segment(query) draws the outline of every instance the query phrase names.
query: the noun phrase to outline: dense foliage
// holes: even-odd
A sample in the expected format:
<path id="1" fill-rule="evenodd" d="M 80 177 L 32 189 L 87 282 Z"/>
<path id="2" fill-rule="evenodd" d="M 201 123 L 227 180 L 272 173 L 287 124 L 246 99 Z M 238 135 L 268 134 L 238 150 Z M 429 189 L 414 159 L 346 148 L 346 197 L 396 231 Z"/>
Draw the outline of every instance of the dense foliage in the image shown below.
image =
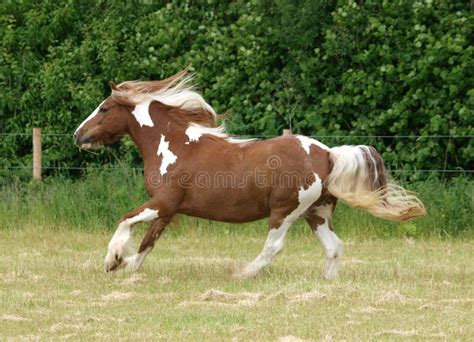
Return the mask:
<path id="1" fill-rule="evenodd" d="M 222 1 L 161 1 L 146 3 L 77 0 L 68 2 L 48 1 L 5 1 L 0 4 L 1 52 L 0 132 L 30 133 L 33 126 L 42 127 L 45 133 L 70 133 L 109 93 L 108 82 L 132 79 L 161 79 L 189 65 L 196 71 L 198 86 L 210 103 L 220 112 L 231 111 L 228 127 L 232 133 L 251 135 L 279 135 L 282 129 L 291 126 L 295 132 L 319 136 L 337 135 L 343 138 L 320 138 L 331 146 L 350 142 L 377 145 L 392 168 L 419 169 L 474 169 L 474 139 L 429 137 L 443 135 L 474 135 L 474 49 L 472 45 L 474 21 L 469 1 L 365 1 L 263 0 L 226 2 Z M 136 153 L 129 143 L 94 154 L 79 153 L 70 136 L 45 136 L 44 164 L 49 166 L 74 165 L 110 161 L 117 157 L 139 163 Z M 0 136 L 0 163 L 6 166 L 29 165 L 31 157 L 31 136 Z M 420 135 L 425 137 L 414 139 L 395 138 L 379 139 L 355 137 L 363 135 Z"/>

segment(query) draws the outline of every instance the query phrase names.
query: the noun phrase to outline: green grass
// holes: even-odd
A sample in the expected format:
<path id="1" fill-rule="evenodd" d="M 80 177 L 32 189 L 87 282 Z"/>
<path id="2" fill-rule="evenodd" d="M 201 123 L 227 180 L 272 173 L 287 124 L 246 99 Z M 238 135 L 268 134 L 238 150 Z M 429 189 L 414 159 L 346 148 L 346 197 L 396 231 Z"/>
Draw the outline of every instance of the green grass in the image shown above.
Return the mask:
<path id="1" fill-rule="evenodd" d="M 472 321 L 474 298 L 474 247 L 472 240 L 465 241 L 433 238 L 425 240 L 405 239 L 366 239 L 350 238 L 345 240 L 346 251 L 339 279 L 331 282 L 322 279 L 323 255 L 322 249 L 312 234 L 290 231 L 285 249 L 270 266 L 253 279 L 237 281 L 230 277 L 231 271 L 255 257 L 262 247 L 265 236 L 262 228 L 259 234 L 245 233 L 225 235 L 191 225 L 185 228 L 176 226 L 162 237 L 139 273 L 132 274 L 121 271 L 110 274 L 103 271 L 103 259 L 111 233 L 104 230 L 91 232 L 64 227 L 55 229 L 32 223 L 13 230 L 0 230 L 0 340 L 15 339 L 113 339 L 228 340 L 275 340 L 290 336 L 306 340 L 391 340 L 408 336 L 415 340 L 467 340 L 474 336 Z M 143 234 L 143 227 L 136 233 Z"/>

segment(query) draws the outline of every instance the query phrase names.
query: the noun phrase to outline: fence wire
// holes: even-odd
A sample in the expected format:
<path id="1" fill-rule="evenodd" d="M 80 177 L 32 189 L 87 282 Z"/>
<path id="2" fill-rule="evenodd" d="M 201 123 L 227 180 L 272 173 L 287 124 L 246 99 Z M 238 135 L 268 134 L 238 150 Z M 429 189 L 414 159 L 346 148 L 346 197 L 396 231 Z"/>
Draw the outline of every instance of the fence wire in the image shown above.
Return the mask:
<path id="1" fill-rule="evenodd" d="M 470 139 L 474 138 L 474 135 L 312 135 L 308 137 L 319 139 L 351 139 L 355 138 L 376 139 Z M 388 172 L 395 173 L 474 173 L 472 169 L 467 170 L 461 169 L 408 169 L 392 169 Z M 42 166 L 41 170 L 79 170 L 104 169 L 122 169 L 125 167 L 104 166 L 88 166 L 84 167 L 80 166 Z M 30 165 L 25 165 L 23 166 L 0 166 L 0 170 L 30 170 L 34 167 Z M 277 137 L 281 135 L 239 135 L 238 137 L 247 138 L 264 139 Z M 0 137 L 11 136 L 32 136 L 32 133 L 18 133 L 0 132 Z M 72 138 L 72 133 L 41 133 L 42 136 L 68 136 Z M 129 170 L 142 171 L 145 169 L 141 167 L 126 167 Z"/>
<path id="2" fill-rule="evenodd" d="M 456 138 L 454 139 L 463 138 L 474 138 L 474 135 L 310 135 L 307 137 L 316 138 L 346 138 L 370 138 L 393 139 L 415 139 L 426 138 L 433 139 Z M 230 136 L 236 137 L 251 138 L 259 138 L 263 139 L 268 138 L 274 138 L 282 135 L 234 135 L 230 134 Z M 68 136 L 72 137 L 74 135 L 70 133 L 43 133 L 42 131 L 41 136 Z M 31 136 L 33 133 L 0 133 L 0 136 Z"/>
<path id="3" fill-rule="evenodd" d="M 41 169 L 44 170 L 114 170 L 123 169 L 137 171 L 144 171 L 144 168 L 140 167 L 102 166 L 88 166 L 84 167 L 74 166 L 42 166 Z M 447 170 L 439 169 L 387 169 L 388 172 L 393 173 L 474 173 L 474 170 L 454 169 L 445 169 Z M 0 170 L 32 170 L 34 166 L 4 166 L 0 167 Z"/>

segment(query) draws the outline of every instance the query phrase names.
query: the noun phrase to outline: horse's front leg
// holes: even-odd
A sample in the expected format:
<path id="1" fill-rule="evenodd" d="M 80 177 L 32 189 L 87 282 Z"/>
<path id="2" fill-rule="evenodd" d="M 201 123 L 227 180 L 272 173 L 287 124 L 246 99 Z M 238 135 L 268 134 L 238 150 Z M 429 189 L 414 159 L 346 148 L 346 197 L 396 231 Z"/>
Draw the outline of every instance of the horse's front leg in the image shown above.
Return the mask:
<path id="1" fill-rule="evenodd" d="M 156 203 L 149 201 L 137 209 L 124 216 L 121 220 L 118 227 L 108 245 L 108 251 L 105 260 L 105 268 L 106 272 L 116 270 L 122 263 L 126 254 L 130 253 L 132 249 L 132 228 L 134 224 L 141 222 L 147 222 L 152 221 L 160 217 L 160 212 Z"/>
<path id="2" fill-rule="evenodd" d="M 145 236 L 142 241 L 137 253 L 131 256 L 125 258 L 124 263 L 127 270 L 134 272 L 138 271 L 147 255 L 153 248 L 155 244 L 156 240 L 158 240 L 168 223 L 170 222 L 171 218 L 158 218 L 151 223 L 149 228 Z"/>

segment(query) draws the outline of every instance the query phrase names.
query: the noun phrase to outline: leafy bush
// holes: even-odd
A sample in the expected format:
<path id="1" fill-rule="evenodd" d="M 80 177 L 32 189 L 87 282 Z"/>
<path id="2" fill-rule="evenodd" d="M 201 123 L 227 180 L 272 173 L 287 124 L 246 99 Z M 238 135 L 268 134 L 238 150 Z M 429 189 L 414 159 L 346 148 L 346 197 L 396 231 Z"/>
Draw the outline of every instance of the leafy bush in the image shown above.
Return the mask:
<path id="1" fill-rule="evenodd" d="M 474 157 L 474 138 L 365 139 L 350 137 L 365 135 L 474 135 L 474 106 L 472 29 L 474 24 L 468 1 L 370 1 L 254 0 L 249 2 L 195 1 L 153 2 L 146 4 L 76 1 L 66 2 L 7 1 L 0 4 L 1 52 L 0 132 L 30 133 L 33 126 L 43 127 L 44 132 L 72 133 L 76 126 L 109 94 L 108 80 L 162 79 L 191 64 L 197 73 L 197 83 L 207 99 L 219 112 L 232 111 L 228 126 L 230 131 L 237 134 L 276 135 L 291 124 L 295 132 L 313 135 L 330 135 L 347 136 L 341 139 L 322 139 L 332 146 L 347 143 L 365 143 L 377 146 L 391 167 L 413 169 L 472 168 Z M 78 153 L 69 136 L 45 136 L 44 164 L 49 166 L 80 165 L 111 162 L 118 157 L 134 164 L 140 163 L 135 151 L 128 143 L 93 154 Z M 26 165 L 31 162 L 30 135 L 18 136 L 1 136 L 0 156 L 2 165 Z"/>
<path id="2" fill-rule="evenodd" d="M 317 131 L 324 135 L 338 134 L 343 135 L 472 135 L 474 119 L 474 94 L 473 90 L 474 50 L 469 41 L 472 37 L 473 20 L 462 3 L 455 5 L 450 2 L 435 1 L 367 2 L 362 7 L 350 1 L 333 11 L 333 22 L 325 31 L 322 44 L 299 60 L 300 72 L 297 92 L 306 92 L 305 97 L 312 99 L 299 111 L 295 121 L 297 129 L 306 132 Z M 474 158 L 473 139 L 442 139 L 421 138 L 416 140 L 388 140 L 375 143 L 392 166 L 407 168 L 452 168 L 460 166 L 471 169 Z"/>

